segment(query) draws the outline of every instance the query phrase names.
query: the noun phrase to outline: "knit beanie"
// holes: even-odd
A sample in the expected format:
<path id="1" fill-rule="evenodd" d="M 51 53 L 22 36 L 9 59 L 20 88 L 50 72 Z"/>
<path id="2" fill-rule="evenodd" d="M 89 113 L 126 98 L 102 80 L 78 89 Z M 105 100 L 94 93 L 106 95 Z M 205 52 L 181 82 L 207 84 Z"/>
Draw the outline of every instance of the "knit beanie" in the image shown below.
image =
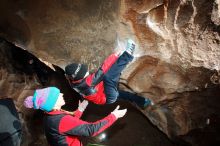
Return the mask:
<path id="1" fill-rule="evenodd" d="M 76 81 L 82 79 L 83 79 L 86 74 L 88 70 L 88 66 L 84 64 L 81 64 L 74 63 L 67 65 L 65 68 L 65 72 L 67 75 L 72 77 L 74 81 Z"/>
<path id="2" fill-rule="evenodd" d="M 24 103 L 25 107 L 29 108 L 40 109 L 47 112 L 53 111 L 52 110 L 55 105 L 60 93 L 60 90 L 58 88 L 54 87 L 48 87 L 46 88 L 34 90 L 36 91 L 34 92 L 33 96 L 29 96 L 25 99 Z"/>

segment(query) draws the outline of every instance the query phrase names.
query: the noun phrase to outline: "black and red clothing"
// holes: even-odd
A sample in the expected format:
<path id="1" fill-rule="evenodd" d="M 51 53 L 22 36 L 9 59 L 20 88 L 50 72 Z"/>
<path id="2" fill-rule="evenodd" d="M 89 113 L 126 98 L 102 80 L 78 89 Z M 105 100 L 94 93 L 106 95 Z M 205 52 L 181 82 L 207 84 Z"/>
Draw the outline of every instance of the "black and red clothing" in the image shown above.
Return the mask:
<path id="1" fill-rule="evenodd" d="M 96 72 L 91 74 L 85 78 L 77 81 L 71 81 L 70 83 L 73 89 L 74 89 L 79 93 L 86 99 L 97 104 L 106 104 L 115 102 L 119 94 L 117 89 L 117 85 L 119 80 L 120 74 L 122 71 L 131 60 L 132 62 L 133 56 L 126 52 L 126 51 L 120 56 L 116 55 L 118 54 L 113 54 L 108 57 L 104 62 L 102 65 Z"/>
<path id="2" fill-rule="evenodd" d="M 47 139 L 47 140 L 51 146 L 82 146 L 82 144 L 79 139 L 80 136 L 95 136 L 100 133 L 113 124 L 116 120 L 116 119 L 115 115 L 111 114 L 101 120 L 91 123 L 81 120 L 80 118 L 82 114 L 83 113 L 78 110 L 76 110 L 73 116 L 65 112 L 59 111 L 53 111 L 48 113 L 47 112 L 45 117 L 44 118 L 44 128 Z"/>

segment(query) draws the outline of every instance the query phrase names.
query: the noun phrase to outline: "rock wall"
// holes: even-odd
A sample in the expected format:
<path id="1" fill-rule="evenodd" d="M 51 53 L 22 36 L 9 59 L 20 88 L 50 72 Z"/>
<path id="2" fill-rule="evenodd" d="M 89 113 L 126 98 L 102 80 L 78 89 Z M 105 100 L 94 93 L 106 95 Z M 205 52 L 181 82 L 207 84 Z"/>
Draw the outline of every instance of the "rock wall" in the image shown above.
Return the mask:
<path id="1" fill-rule="evenodd" d="M 2 20 L 0 27 L 3 31 L 1 31 L 2 34 L 17 45 L 31 52 L 37 56 L 51 63 L 56 64 L 62 67 L 66 65 L 66 63 L 75 61 L 85 63 L 89 63 L 91 67 L 97 66 L 103 58 L 109 54 L 113 49 L 116 29 L 118 20 L 117 17 L 119 5 L 117 0 L 97 0 L 93 1 L 87 0 L 46 0 L 35 1 L 27 0 L 23 1 L 3 0 L 1 3 L 1 14 Z M 96 57 L 93 57 L 95 53 Z"/>
<path id="2" fill-rule="evenodd" d="M 123 73 L 120 88 L 134 92 L 150 99 L 156 104 L 143 111 L 150 120 L 160 129 L 170 137 L 173 138 L 189 133 L 192 129 L 201 128 L 207 125 L 207 121 L 215 112 L 219 116 L 220 107 L 218 104 L 220 97 L 219 89 L 220 77 L 220 49 L 219 45 L 220 39 L 219 34 L 220 30 L 219 26 L 220 22 L 219 4 L 219 0 L 127 0 L 92 0 L 40 0 L 36 1 L 26 0 L 2 0 L 0 3 L 0 36 L 5 38 L 18 46 L 27 50 L 36 56 L 56 65 L 62 68 L 69 62 L 77 62 L 88 63 L 91 69 L 98 67 L 107 55 L 113 51 L 117 36 L 122 39 L 131 38 L 137 42 L 137 48 L 135 52 L 135 61 L 131 63 Z M 14 85 L 1 83 L 1 91 L 5 91 L 6 87 L 12 90 L 24 89 L 23 84 L 14 89 Z M 8 78 L 8 71 L 1 72 Z M 9 92 L 5 95 L 10 96 L 16 92 Z M 6 70 L 3 64 L 0 70 Z M 15 95 L 24 96 L 19 93 Z M 13 77 L 11 80 L 16 81 Z"/>
<path id="3" fill-rule="evenodd" d="M 123 8 L 121 13 L 123 17 L 122 21 L 127 22 L 130 27 L 132 33 L 130 35 L 134 37 L 139 43 L 139 47 L 136 53 L 137 59 L 127 68 L 127 72 L 123 74 L 125 88 L 128 87 L 134 91 L 146 97 L 150 97 L 157 105 L 145 111 L 151 121 L 169 136 L 174 137 L 187 134 L 192 129 L 204 127 L 208 118 L 214 113 L 219 112 L 220 106 L 213 106 L 219 99 L 220 95 L 218 91 L 219 87 L 219 70 L 220 64 L 219 36 L 218 23 L 219 19 L 218 6 L 218 2 L 208 0 L 196 1 L 165 1 L 159 0 L 155 1 L 147 0 L 142 0 L 138 1 L 132 0 L 125 0 L 123 3 Z"/>

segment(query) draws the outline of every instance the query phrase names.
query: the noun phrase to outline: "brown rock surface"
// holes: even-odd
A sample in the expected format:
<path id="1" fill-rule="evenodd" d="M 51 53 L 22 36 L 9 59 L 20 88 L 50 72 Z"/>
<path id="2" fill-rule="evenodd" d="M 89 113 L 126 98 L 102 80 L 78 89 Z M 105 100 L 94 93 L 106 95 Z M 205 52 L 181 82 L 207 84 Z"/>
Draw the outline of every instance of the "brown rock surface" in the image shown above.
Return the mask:
<path id="1" fill-rule="evenodd" d="M 219 73 L 215 73 L 216 86 L 209 79 L 213 79 L 214 69 L 219 70 L 220 64 L 219 60 L 220 56 L 219 43 L 218 17 L 217 16 L 218 12 L 217 3 L 213 1 L 204 0 L 200 1 L 156 1 L 144 0 L 137 1 L 131 0 L 126 0 L 124 8 L 124 17 L 126 22 L 131 24 L 135 36 L 139 42 L 139 49 L 136 53 L 137 59 L 127 68 L 127 72 L 123 74 L 123 78 L 127 81 L 124 84 L 134 91 L 152 99 L 157 104 L 153 107 L 145 111 L 151 121 L 156 124 L 159 128 L 171 137 L 179 135 L 183 135 L 195 128 L 204 127 L 206 119 L 213 113 L 219 111 L 220 106 L 210 106 L 209 104 L 215 104 L 220 96 L 218 92 L 219 88 Z M 149 6 L 142 6 L 148 2 Z M 206 111 L 201 113 L 198 111 Z"/>
<path id="2" fill-rule="evenodd" d="M 220 17 L 219 0 L 123 0 L 119 1 L 115 0 L 97 0 L 93 1 L 89 0 L 59 0 L 55 1 L 51 0 L 40 0 L 36 1 L 26 0 L 2 0 L 0 3 L 0 36 L 1 36 L 32 53 L 36 56 L 56 65 L 62 68 L 68 63 L 73 61 L 78 62 L 88 63 L 91 68 L 95 68 L 102 63 L 103 59 L 113 51 L 116 35 L 116 31 L 122 39 L 127 38 L 133 38 L 137 43 L 138 47 L 135 52 L 135 61 L 131 63 L 123 73 L 121 83 L 121 88 L 135 92 L 151 99 L 156 104 L 144 111 L 148 118 L 160 129 L 170 137 L 185 135 L 193 129 L 205 127 L 207 119 L 214 113 L 218 114 L 220 110 L 219 102 L 220 98 L 219 88 L 220 78 L 220 52 L 219 41 L 220 43 L 219 31 Z M 21 102 L 28 89 L 34 89 L 35 85 L 33 78 L 27 81 L 27 76 L 21 73 L 17 74 L 15 70 L 11 70 L 9 66 L 5 67 L 5 63 L 12 64 L 1 52 L 1 57 L 4 61 L 1 65 L 1 74 L 0 89 L 1 95 L 9 96 Z"/>

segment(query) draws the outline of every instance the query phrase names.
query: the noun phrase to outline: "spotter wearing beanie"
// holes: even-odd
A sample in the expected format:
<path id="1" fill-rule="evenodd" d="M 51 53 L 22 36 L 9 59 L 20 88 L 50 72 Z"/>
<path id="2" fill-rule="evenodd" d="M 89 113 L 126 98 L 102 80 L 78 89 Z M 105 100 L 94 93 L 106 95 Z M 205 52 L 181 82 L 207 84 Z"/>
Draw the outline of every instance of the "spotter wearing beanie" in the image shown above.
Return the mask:
<path id="1" fill-rule="evenodd" d="M 60 93 L 60 90 L 58 88 L 54 87 L 48 87 L 46 88 L 34 90 L 36 91 L 34 92 L 33 96 L 29 96 L 25 99 L 24 103 L 25 107 L 29 108 L 40 109 L 44 111 L 49 112 L 53 110 L 53 108 L 55 105 Z"/>
<path id="2" fill-rule="evenodd" d="M 75 81 L 82 79 L 83 79 L 86 74 L 88 70 L 88 66 L 84 64 L 81 64 L 74 63 L 67 65 L 65 68 L 65 73 Z"/>

